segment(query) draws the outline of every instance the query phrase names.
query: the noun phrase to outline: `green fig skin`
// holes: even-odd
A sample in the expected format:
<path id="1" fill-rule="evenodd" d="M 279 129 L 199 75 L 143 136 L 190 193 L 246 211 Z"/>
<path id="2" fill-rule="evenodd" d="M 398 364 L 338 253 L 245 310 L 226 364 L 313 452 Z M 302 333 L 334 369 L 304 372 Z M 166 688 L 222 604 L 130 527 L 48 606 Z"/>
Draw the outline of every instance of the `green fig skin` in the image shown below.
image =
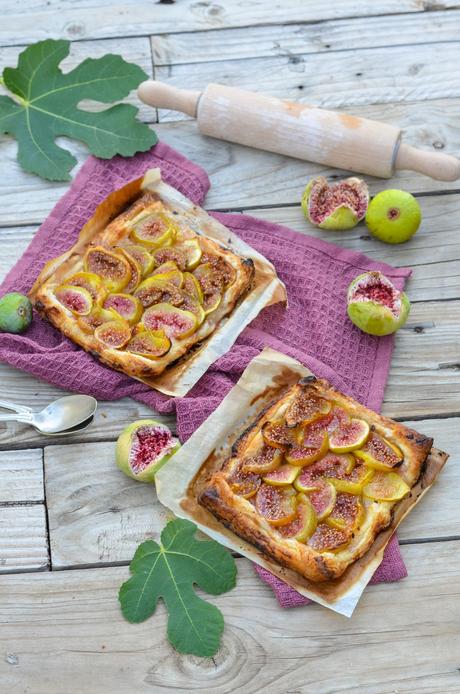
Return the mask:
<path id="1" fill-rule="evenodd" d="M 32 305 L 28 297 L 17 292 L 13 292 L 4 295 L 0 300 L 0 331 L 9 333 L 18 334 L 22 333 L 28 328 L 32 321 Z"/>
<path id="2" fill-rule="evenodd" d="M 310 215 L 310 196 L 313 185 L 317 182 L 318 178 L 313 178 L 308 183 L 303 193 L 301 200 L 301 204 L 302 210 L 307 220 L 316 227 L 327 230 L 348 230 L 354 228 L 363 217 L 359 218 L 348 205 L 340 205 L 320 223 L 315 222 Z M 359 179 L 345 179 L 349 181 L 355 180 L 361 186 L 365 186 L 364 182 Z"/>
<path id="3" fill-rule="evenodd" d="M 406 242 L 418 231 L 422 218 L 420 205 L 413 195 L 405 191 L 393 189 L 389 189 L 380 192 L 373 198 L 368 207 L 365 220 L 370 233 L 382 242 L 394 245 Z M 391 217 L 392 211 L 395 217 Z"/>
<path id="4" fill-rule="evenodd" d="M 156 420 L 148 419 L 134 421 L 124 429 L 117 440 L 115 453 L 116 457 L 116 463 L 120 470 L 131 478 L 141 482 L 152 483 L 155 481 L 155 475 L 169 460 L 172 456 L 180 447 L 179 441 L 174 437 L 171 438 L 172 444 L 165 455 L 159 456 L 153 464 L 152 463 L 139 473 L 134 473 L 129 462 L 129 458 L 133 440 L 133 435 L 140 427 L 160 427 L 161 429 L 169 431 L 167 427 Z"/>
<path id="5" fill-rule="evenodd" d="M 401 312 L 399 318 L 395 318 L 392 312 L 386 307 L 373 301 L 369 301 L 353 302 L 348 305 L 347 312 L 350 319 L 354 324 L 364 332 L 376 336 L 385 336 L 394 333 L 404 325 L 408 317 L 410 309 L 410 303 L 406 294 L 402 291 L 401 296 Z"/>

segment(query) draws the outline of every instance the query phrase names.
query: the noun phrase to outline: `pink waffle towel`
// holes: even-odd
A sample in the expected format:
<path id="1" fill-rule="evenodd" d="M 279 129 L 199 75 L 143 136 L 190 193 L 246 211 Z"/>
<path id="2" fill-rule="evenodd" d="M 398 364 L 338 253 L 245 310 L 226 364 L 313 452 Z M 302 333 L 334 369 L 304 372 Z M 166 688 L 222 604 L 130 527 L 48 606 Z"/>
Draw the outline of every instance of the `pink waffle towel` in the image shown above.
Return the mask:
<path id="1" fill-rule="evenodd" d="M 99 363 L 46 322 L 36 318 L 26 333 L 20 336 L 4 333 L 0 335 L 0 360 L 64 389 L 90 394 L 101 400 L 111 400 L 129 396 L 162 413 L 176 413 L 178 434 L 182 441 L 188 438 L 215 408 L 233 386 L 247 365 L 266 345 L 298 359 L 320 377 L 327 378 L 334 386 L 375 410 L 380 409 L 393 347 L 393 337 L 376 338 L 366 335 L 352 325 L 346 316 L 345 293 L 351 280 L 363 271 L 380 270 L 400 289 L 411 271 L 374 261 L 360 253 L 340 248 L 322 240 L 302 235 L 284 227 L 241 214 L 214 213 L 215 217 L 273 262 L 288 291 L 289 310 L 278 304 L 265 309 L 239 337 L 232 349 L 215 363 L 185 398 L 170 398 Z M 128 159 L 117 157 L 107 161 L 90 157 L 81 169 L 70 188 L 43 223 L 23 256 L 9 273 L 0 288 L 1 294 L 11 291 L 28 292 L 46 261 L 57 256 L 74 244 L 83 225 L 93 213 L 96 207 L 109 193 L 142 174 L 147 168 L 160 167 L 163 179 L 200 205 L 209 187 L 208 177 L 203 170 L 163 143 L 159 143 L 149 151 Z M 389 547 L 375 580 L 397 580 L 406 575 L 396 540 Z M 258 568 L 260 574 L 272 587 L 282 605 L 306 604 L 306 600 L 270 574 Z"/>

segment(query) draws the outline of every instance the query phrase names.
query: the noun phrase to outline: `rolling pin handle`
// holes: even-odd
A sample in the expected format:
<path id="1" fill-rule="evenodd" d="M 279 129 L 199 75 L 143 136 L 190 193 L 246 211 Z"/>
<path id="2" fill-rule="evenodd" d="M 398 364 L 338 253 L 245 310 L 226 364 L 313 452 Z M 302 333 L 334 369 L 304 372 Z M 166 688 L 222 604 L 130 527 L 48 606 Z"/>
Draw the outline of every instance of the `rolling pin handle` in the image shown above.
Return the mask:
<path id="1" fill-rule="evenodd" d="M 147 104 L 157 108 L 169 109 L 179 111 L 196 118 L 198 101 L 202 92 L 190 90 L 181 90 L 167 84 L 153 80 L 146 80 L 139 85 L 138 90 L 138 95 L 141 100 Z"/>
<path id="2" fill-rule="evenodd" d="M 412 170 L 442 181 L 454 181 L 460 178 L 460 160 L 455 157 L 441 153 L 429 152 L 417 149 L 409 145 L 402 143 L 399 147 L 395 163 L 395 169 Z"/>

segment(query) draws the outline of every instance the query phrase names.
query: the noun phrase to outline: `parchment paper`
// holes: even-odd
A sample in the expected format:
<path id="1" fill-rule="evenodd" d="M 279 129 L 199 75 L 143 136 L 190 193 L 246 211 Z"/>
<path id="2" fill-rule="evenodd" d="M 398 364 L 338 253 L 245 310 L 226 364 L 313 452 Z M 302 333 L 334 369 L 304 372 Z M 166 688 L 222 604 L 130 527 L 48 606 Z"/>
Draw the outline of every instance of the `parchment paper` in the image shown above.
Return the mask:
<path id="1" fill-rule="evenodd" d="M 237 383 L 220 405 L 171 459 L 156 475 L 156 486 L 159 500 L 178 516 L 191 519 L 207 535 L 272 572 L 303 595 L 342 615 L 351 616 L 367 584 L 382 560 L 384 550 L 397 526 L 412 507 L 416 504 L 431 485 L 446 461 L 448 454 L 432 449 L 421 477 L 409 496 L 395 506 L 391 526 L 379 534 L 370 550 L 360 559 L 352 564 L 338 580 L 324 583 L 314 583 L 262 556 L 257 549 L 226 528 L 206 509 L 198 505 L 196 500 L 202 484 L 211 473 L 219 468 L 229 455 L 232 443 L 268 404 L 281 396 L 284 391 L 304 376 L 311 375 L 310 371 L 296 360 L 267 348 L 250 363 Z"/>

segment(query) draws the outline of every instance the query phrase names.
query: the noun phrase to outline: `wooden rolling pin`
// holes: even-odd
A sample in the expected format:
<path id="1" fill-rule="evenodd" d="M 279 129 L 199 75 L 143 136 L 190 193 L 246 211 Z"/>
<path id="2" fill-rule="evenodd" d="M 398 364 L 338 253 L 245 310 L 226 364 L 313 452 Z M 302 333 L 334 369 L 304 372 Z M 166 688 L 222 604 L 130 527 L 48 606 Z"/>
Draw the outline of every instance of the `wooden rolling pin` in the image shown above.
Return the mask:
<path id="1" fill-rule="evenodd" d="M 180 111 L 197 119 L 199 129 L 203 134 L 253 147 L 334 167 L 385 178 L 391 177 L 395 170 L 412 170 L 442 181 L 454 181 L 460 177 L 460 160 L 447 154 L 423 151 L 401 142 L 401 129 L 384 123 L 294 102 L 286 101 L 237 88 L 210 83 L 203 92 L 187 90 L 181 90 L 164 83 L 150 80 L 142 83 L 138 89 L 139 99 L 154 107 Z"/>

